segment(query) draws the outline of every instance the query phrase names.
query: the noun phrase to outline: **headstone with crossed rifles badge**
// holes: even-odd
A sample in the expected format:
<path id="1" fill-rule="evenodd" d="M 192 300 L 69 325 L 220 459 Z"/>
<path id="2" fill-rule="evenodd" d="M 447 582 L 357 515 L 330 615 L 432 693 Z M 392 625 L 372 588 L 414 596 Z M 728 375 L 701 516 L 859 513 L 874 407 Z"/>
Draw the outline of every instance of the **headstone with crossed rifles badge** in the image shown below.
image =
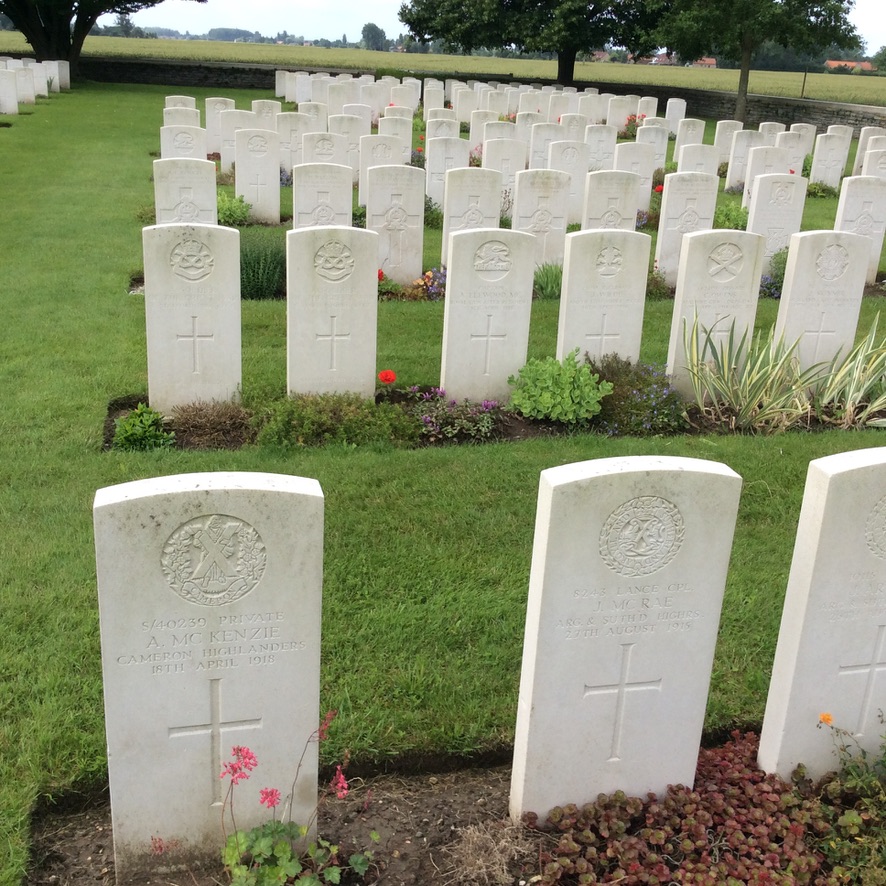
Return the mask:
<path id="1" fill-rule="evenodd" d="M 219 777 L 234 745 L 249 746 L 259 762 L 252 780 L 238 786 L 237 826 L 248 830 L 268 819 L 257 794 L 261 786 L 278 787 L 286 804 L 302 748 L 318 727 L 323 526 L 323 495 L 316 480 L 262 473 L 202 473 L 142 480 L 97 490 L 94 516 L 106 726 L 117 883 L 122 884 L 167 871 L 218 862 L 222 806 L 229 783 Z M 292 819 L 307 825 L 317 801 L 317 743 L 308 743 L 292 802 Z"/>
<path id="2" fill-rule="evenodd" d="M 646 456 L 604 459 L 552 468 L 541 473 L 530 581 L 509 810 L 514 820 L 531 811 L 543 819 L 555 805 L 592 802 L 598 794 L 622 790 L 631 797 L 665 792 L 669 784 L 693 784 L 721 607 L 742 479 L 723 464 L 686 458 Z"/>
<path id="3" fill-rule="evenodd" d="M 238 398 L 241 379 L 241 332 L 239 250 L 239 232 L 230 228 L 199 224 L 160 224 L 143 229 L 148 383 L 150 407 L 166 413 L 176 406 L 199 401 L 229 401 Z"/>
<path id="4" fill-rule="evenodd" d="M 684 396 L 692 397 L 691 377 L 686 367 L 685 335 L 690 334 L 697 319 L 699 348 L 704 349 L 706 340 L 705 330 L 710 331 L 712 345 L 719 349 L 732 333 L 736 346 L 744 334 L 752 336 L 757 307 L 765 242 L 761 235 L 742 231 L 725 229 L 690 233 L 683 235 L 668 350 L 667 373 L 673 377 L 673 384 Z"/>
<path id="5" fill-rule="evenodd" d="M 817 363 L 828 363 L 840 352 L 845 359 L 854 342 L 865 282 L 870 251 L 870 240 L 861 234 L 835 231 L 806 231 L 791 236 L 783 287 L 775 327 L 775 337 L 783 337 L 787 346 L 798 342 L 796 355 L 803 370 Z"/>
<path id="6" fill-rule="evenodd" d="M 813 781 L 836 768 L 834 736 L 818 722 L 822 713 L 831 714 L 834 727 L 846 730 L 845 740 L 876 758 L 880 751 L 883 731 L 882 713 L 886 708 L 886 491 L 886 450 L 878 448 L 838 454 L 812 461 L 809 466 L 760 741 L 758 760 L 760 767 L 788 779 L 801 762 Z"/>
<path id="7" fill-rule="evenodd" d="M 507 378 L 516 374 L 526 361 L 528 343 L 534 270 L 533 237 L 520 232 L 491 228 L 461 231 L 451 235 L 451 264 L 448 269 L 444 315 L 441 386 L 450 398 L 506 401 L 510 394 Z"/>
<path id="8" fill-rule="evenodd" d="M 352 393 L 371 398 L 375 393 L 378 284 L 378 233 L 351 227 L 318 226 L 298 229 L 287 233 L 287 388 L 290 393 Z"/>

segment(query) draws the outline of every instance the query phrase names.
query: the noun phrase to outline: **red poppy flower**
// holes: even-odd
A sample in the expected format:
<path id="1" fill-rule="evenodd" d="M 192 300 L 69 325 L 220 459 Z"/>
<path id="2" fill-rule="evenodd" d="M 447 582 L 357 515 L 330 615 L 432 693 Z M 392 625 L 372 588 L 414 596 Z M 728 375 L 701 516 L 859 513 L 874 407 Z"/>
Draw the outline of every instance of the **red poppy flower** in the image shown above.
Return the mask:
<path id="1" fill-rule="evenodd" d="M 381 282 L 384 278 L 384 273 L 382 269 L 378 269 L 378 281 Z"/>
<path id="2" fill-rule="evenodd" d="M 417 147 L 416 150 L 417 152 L 421 153 L 423 152 L 423 148 L 421 147 Z"/>
<path id="3" fill-rule="evenodd" d="M 659 193 L 663 192 L 663 185 L 659 185 L 654 188 L 655 193 Z"/>
<path id="4" fill-rule="evenodd" d="M 396 374 L 391 370 L 382 370 L 378 375 L 379 380 L 384 384 L 387 385 L 393 384 L 396 380 Z"/>
<path id="5" fill-rule="evenodd" d="M 424 141 L 425 140 L 425 136 L 423 135 L 419 135 L 419 139 L 420 141 Z"/>

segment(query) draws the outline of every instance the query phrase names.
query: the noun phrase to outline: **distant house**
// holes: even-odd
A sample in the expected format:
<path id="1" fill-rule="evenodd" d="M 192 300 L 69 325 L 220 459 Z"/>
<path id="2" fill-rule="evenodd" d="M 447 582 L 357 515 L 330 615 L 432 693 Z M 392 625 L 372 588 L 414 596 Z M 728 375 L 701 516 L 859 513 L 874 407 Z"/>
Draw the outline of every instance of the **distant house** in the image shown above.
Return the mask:
<path id="1" fill-rule="evenodd" d="M 675 66 L 677 63 L 676 57 L 672 55 L 670 56 L 666 53 L 663 52 L 656 55 L 651 59 L 650 64 L 657 65 L 668 65 Z"/>
<path id="2" fill-rule="evenodd" d="M 866 61 L 844 60 L 829 60 L 824 63 L 825 68 L 832 71 L 836 70 L 845 69 L 852 72 L 859 71 L 869 73 L 875 72 L 878 69 L 870 62 Z"/>
<path id="3" fill-rule="evenodd" d="M 704 57 L 699 59 L 692 63 L 692 67 L 711 68 L 717 68 L 717 59 L 709 57 Z"/>

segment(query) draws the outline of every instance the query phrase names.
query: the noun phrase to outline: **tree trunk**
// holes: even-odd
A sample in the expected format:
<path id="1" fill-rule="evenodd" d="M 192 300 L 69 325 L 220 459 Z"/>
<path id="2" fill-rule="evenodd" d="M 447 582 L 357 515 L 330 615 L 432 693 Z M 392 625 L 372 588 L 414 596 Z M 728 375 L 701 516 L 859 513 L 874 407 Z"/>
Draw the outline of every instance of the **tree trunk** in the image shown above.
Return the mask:
<path id="1" fill-rule="evenodd" d="M 741 52 L 740 73 L 736 101 L 735 119 L 741 121 L 742 123 L 746 122 L 747 110 L 747 99 L 750 69 L 753 47 L 749 39 L 743 39 Z"/>
<path id="2" fill-rule="evenodd" d="M 557 83 L 563 86 L 572 86 L 574 82 L 574 68 L 577 55 L 577 48 L 570 47 L 558 50 L 557 57 Z"/>

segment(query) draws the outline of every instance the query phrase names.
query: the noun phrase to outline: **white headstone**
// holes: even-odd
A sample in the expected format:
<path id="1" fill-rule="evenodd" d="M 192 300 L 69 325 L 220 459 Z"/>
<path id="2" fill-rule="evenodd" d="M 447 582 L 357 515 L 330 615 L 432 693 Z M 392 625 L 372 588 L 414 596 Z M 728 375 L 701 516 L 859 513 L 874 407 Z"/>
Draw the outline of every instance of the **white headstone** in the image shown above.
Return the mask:
<path id="1" fill-rule="evenodd" d="M 852 175 L 855 176 L 861 174 L 864 155 L 871 138 L 878 137 L 886 137 L 886 128 L 879 126 L 866 126 L 861 128 L 855 157 L 852 170 Z"/>
<path id="2" fill-rule="evenodd" d="M 742 207 L 746 208 L 749 204 L 756 178 L 760 175 L 777 174 L 789 174 L 790 164 L 787 152 L 782 148 L 766 146 L 752 147 L 749 152 L 742 201 Z"/>
<path id="3" fill-rule="evenodd" d="M 590 171 L 614 169 L 614 158 L 617 141 L 617 131 L 614 127 L 598 124 L 590 124 L 585 131 L 585 141 L 590 147 Z"/>
<path id="4" fill-rule="evenodd" d="M 875 448 L 837 454 L 812 461 L 809 466 L 758 752 L 758 765 L 767 772 L 775 772 L 787 780 L 800 763 L 813 781 L 838 768 L 834 735 L 820 724 L 820 714 L 830 714 L 835 728 L 845 730 L 849 741 L 874 758 L 879 755 L 883 730 L 879 712 L 886 709 L 886 607 L 882 589 L 886 580 L 886 551 L 883 546 L 884 484 L 886 480 L 886 449 Z"/>
<path id="5" fill-rule="evenodd" d="M 683 146 L 679 152 L 678 167 L 677 172 L 701 172 L 714 175 L 718 174 L 719 162 L 719 151 L 716 146 L 699 143 L 691 143 Z"/>
<path id="6" fill-rule="evenodd" d="M 18 113 L 18 95 L 16 81 L 16 74 L 14 70 L 0 70 L 0 114 L 13 115 Z"/>
<path id="7" fill-rule="evenodd" d="M 587 353 L 596 360 L 611 352 L 634 362 L 639 358 L 651 240 L 649 235 L 633 231 L 597 229 L 567 234 L 560 305 L 556 358 L 562 360 L 577 347 L 581 356 Z M 590 175 L 606 175 L 611 173 L 601 172 Z"/>
<path id="8" fill-rule="evenodd" d="M 229 401 L 238 399 L 241 381 L 241 349 L 239 232 L 233 229 L 206 225 L 164 224 L 143 229 L 148 385 L 150 407 L 167 414 L 174 406 L 201 401 Z"/>
<path id="9" fill-rule="evenodd" d="M 655 169 L 663 169 L 666 163 L 668 144 L 669 140 L 667 128 L 655 126 L 641 126 L 637 128 L 636 142 L 652 145 L 654 152 L 654 159 L 653 161 Z"/>
<path id="10" fill-rule="evenodd" d="M 817 133 L 817 129 L 814 124 L 804 123 L 795 123 L 790 125 L 789 131 L 800 133 L 803 140 L 804 157 L 813 153 Z"/>
<path id="11" fill-rule="evenodd" d="M 495 112 L 486 110 L 475 110 L 471 115 L 469 135 L 468 140 L 471 150 L 475 152 L 478 148 L 482 151 L 485 127 L 489 123 L 497 123 L 499 119 L 499 115 Z"/>
<path id="12" fill-rule="evenodd" d="M 251 104 L 251 109 L 257 116 L 259 121 L 257 128 L 273 130 L 276 130 L 276 121 L 277 115 L 283 111 L 281 102 L 273 100 L 253 100 Z"/>
<path id="13" fill-rule="evenodd" d="M 370 399 L 375 393 L 378 284 L 378 234 L 351 227 L 322 226 L 297 229 L 287 233 L 287 384 L 289 393 L 355 393 Z"/>
<path id="14" fill-rule="evenodd" d="M 482 161 L 483 168 L 497 169 L 502 175 L 502 189 L 501 202 L 502 214 L 510 218 L 513 195 L 517 172 L 525 170 L 528 160 L 528 147 L 525 143 L 513 138 L 506 139 L 490 139 L 485 143 Z"/>
<path id="15" fill-rule="evenodd" d="M 562 171 L 543 169 L 530 169 L 516 173 L 512 219 L 512 229 L 535 235 L 534 259 L 537 265 L 548 264 L 562 264 L 564 254 L 569 192 L 569 175 Z"/>
<path id="16" fill-rule="evenodd" d="M 791 236 L 800 232 L 808 180 L 798 175 L 773 174 L 758 176 L 749 207 L 747 231 L 762 235 L 765 239 L 763 274 L 769 273 L 771 256 L 788 246 Z"/>
<path id="17" fill-rule="evenodd" d="M 750 130 L 737 130 L 734 134 L 728 162 L 728 168 L 725 183 L 725 189 L 734 189 L 743 188 L 745 183 L 750 149 L 754 147 L 763 146 L 763 136 L 758 131 Z"/>
<path id="18" fill-rule="evenodd" d="M 177 125 L 160 127 L 160 153 L 161 159 L 181 158 L 206 159 L 207 155 L 206 131 L 200 127 Z"/>
<path id="19" fill-rule="evenodd" d="M 412 143 L 412 118 L 396 117 L 384 117 L 379 120 L 378 127 L 378 135 L 397 137 L 402 143 L 402 155 L 400 162 L 409 163 L 411 159 Z"/>
<path id="20" fill-rule="evenodd" d="M 183 224 L 199 224 L 217 225 L 217 196 L 215 163 L 199 159 L 174 158 L 153 160 L 153 173 L 156 220 L 158 224 L 178 223 Z"/>
<path id="21" fill-rule="evenodd" d="M 711 230 L 718 192 L 719 181 L 716 175 L 688 172 L 665 175 L 661 204 L 658 234 L 655 251 L 655 263 L 669 286 L 676 285 L 683 236 L 690 232 Z"/>
<path id="22" fill-rule="evenodd" d="M 302 137 L 302 163 L 333 163 L 341 165 L 348 165 L 348 155 L 349 141 L 343 134 L 331 132 L 312 132 L 304 133 Z"/>
<path id="23" fill-rule="evenodd" d="M 872 284 L 876 281 L 886 228 L 886 178 L 863 176 L 851 176 L 843 179 L 836 215 L 835 230 L 846 231 L 862 235 L 868 238 L 870 246 L 867 269 L 866 283 Z"/>
<path id="24" fill-rule="evenodd" d="M 222 145 L 221 125 L 220 116 L 222 111 L 236 109 L 234 100 L 222 97 L 210 97 L 205 99 L 205 111 L 204 109 L 207 153 L 220 153 Z"/>
<path id="25" fill-rule="evenodd" d="M 240 129 L 235 132 L 235 194 L 242 197 L 250 206 L 249 216 L 252 221 L 275 225 L 280 223 L 280 192 L 279 137 L 277 132 L 263 129 Z"/>
<path id="26" fill-rule="evenodd" d="M 524 141 L 529 145 L 530 141 L 532 127 L 537 124 L 548 122 L 542 114 L 533 111 L 531 112 L 519 112 L 515 118 L 515 124 L 517 128 L 517 132 L 516 136 L 519 140 Z"/>
<path id="27" fill-rule="evenodd" d="M 736 346 L 747 332 L 748 338 L 753 334 L 763 263 L 764 238 L 760 235 L 736 230 L 713 230 L 685 234 L 682 239 L 667 359 L 667 374 L 673 377 L 673 385 L 688 399 L 692 394 L 691 378 L 686 366 L 685 340 L 697 319 L 699 352 L 705 352 L 706 332 L 711 332 L 712 343 L 718 350 L 731 333 Z"/>
<path id="28" fill-rule="evenodd" d="M 541 473 L 530 579 L 510 797 L 510 815 L 515 821 L 531 810 L 543 820 L 555 805 L 591 803 L 600 794 L 622 790 L 629 796 L 664 795 L 670 784 L 693 785 L 704 718 L 716 639 L 742 479 L 725 465 L 696 459 L 641 456 L 597 460 L 547 469 Z"/>
<path id="29" fill-rule="evenodd" d="M 802 133 L 786 131 L 776 135 L 775 147 L 779 148 L 785 151 L 788 158 L 789 170 L 798 175 L 802 174 L 803 166 L 805 155 L 803 148 L 803 138 Z"/>
<path id="30" fill-rule="evenodd" d="M 866 152 L 862 167 L 862 175 L 867 176 L 873 176 L 882 178 L 886 178 L 886 149 L 882 150 L 869 150 Z"/>
<path id="31" fill-rule="evenodd" d="M 171 95 L 165 97 L 164 104 L 164 108 L 196 108 L 196 100 L 194 97 L 185 95 Z"/>
<path id="32" fill-rule="evenodd" d="M 714 143 L 718 150 L 719 154 L 719 163 L 728 163 L 732 146 L 734 133 L 743 129 L 743 122 L 734 120 L 719 120 L 716 125 Z"/>
<path id="33" fill-rule="evenodd" d="M 199 110 L 195 108 L 175 107 L 163 108 L 163 126 L 183 126 L 200 127 L 201 120 Z"/>
<path id="34" fill-rule="evenodd" d="M 348 226 L 352 225 L 353 205 L 353 181 L 349 166 L 323 163 L 313 163 L 293 166 L 293 228 L 325 226 Z"/>
<path id="35" fill-rule="evenodd" d="M 93 503 L 105 716 L 116 873 L 118 883 L 157 876 L 159 870 L 186 870 L 202 863 L 218 865 L 220 824 L 227 783 L 219 777 L 235 746 L 248 746 L 258 762 L 251 785 L 238 788 L 237 825 L 248 830 L 268 820 L 255 784 L 278 785 L 285 796 L 295 776 L 295 763 L 306 748 L 292 802 L 293 821 L 310 823 L 317 798 L 318 744 L 308 740 L 316 729 L 319 705 L 323 516 L 323 496 L 317 481 L 294 476 L 257 473 L 199 473 L 140 480 L 98 490 Z M 176 802 L 146 772 L 146 760 L 162 760 L 164 782 L 176 789 Z M 152 838 L 160 838 L 168 848 L 161 860 L 152 851 Z"/>
<path id="36" fill-rule="evenodd" d="M 832 231 L 808 231 L 792 235 L 790 240 L 787 266 L 775 328 L 776 337 L 782 337 L 789 347 L 799 340 L 796 353 L 802 370 L 821 362 L 828 363 L 839 353 L 846 358 L 853 345 L 864 287 L 870 250 L 870 240 L 858 234 Z"/>
<path id="37" fill-rule="evenodd" d="M 565 172 L 570 175 L 567 218 L 567 224 L 581 224 L 584 216 L 585 189 L 590 161 L 590 147 L 583 141 L 554 141 L 549 144 L 546 168 Z"/>
<path id="38" fill-rule="evenodd" d="M 511 392 L 506 380 L 526 364 L 534 273 L 533 244 L 530 235 L 514 231 L 491 229 L 458 232 L 452 235 L 451 260 L 447 275 L 440 385 L 451 399 L 507 401 Z"/>
<path id="39" fill-rule="evenodd" d="M 766 146 L 775 147 L 777 135 L 786 131 L 786 124 L 773 121 L 767 121 L 759 123 L 758 130 L 764 137 Z"/>
<path id="40" fill-rule="evenodd" d="M 447 171 L 445 180 L 441 253 L 441 263 L 446 267 L 450 266 L 451 234 L 460 231 L 481 228 L 498 228 L 500 223 L 502 176 L 498 171 L 490 168 L 464 167 Z"/>
<path id="41" fill-rule="evenodd" d="M 366 204 L 367 171 L 371 166 L 390 165 L 404 165 L 404 156 L 407 146 L 402 139 L 387 135 L 367 135 L 360 138 L 360 173 L 358 187 L 358 202 L 361 206 Z"/>
<path id="42" fill-rule="evenodd" d="M 839 188 L 848 158 L 849 143 L 841 133 L 829 133 L 817 135 L 810 174 L 810 182 L 821 183 L 834 188 Z"/>
<path id="43" fill-rule="evenodd" d="M 369 119 L 365 119 L 355 115 L 340 114 L 342 115 L 331 115 L 328 119 L 329 133 L 340 135 L 344 137 L 346 150 L 345 154 L 347 164 L 352 168 L 352 177 L 355 184 L 359 179 L 360 155 L 360 138 L 364 135 L 372 134 Z"/>
<path id="44" fill-rule="evenodd" d="M 686 110 L 686 101 L 678 98 L 672 98 L 667 100 L 665 118 L 668 122 L 669 130 L 676 135 L 679 121 L 685 118 Z"/>
<path id="45" fill-rule="evenodd" d="M 426 162 L 426 183 L 427 195 L 432 202 L 442 207 L 444 198 L 445 176 L 450 169 L 468 167 L 469 163 L 470 146 L 467 141 L 460 138 L 431 138 L 425 142 Z"/>
<path id="46" fill-rule="evenodd" d="M 316 121 L 304 114 L 293 112 L 282 112 L 277 119 L 277 129 L 280 148 L 280 166 L 290 172 L 294 166 L 303 163 L 303 150 L 302 139 L 305 134 L 316 131 Z"/>
<path id="47" fill-rule="evenodd" d="M 31 105 L 36 104 L 36 96 L 34 76 L 34 72 L 28 67 L 15 68 L 16 81 L 18 97 L 18 103 Z"/>
<path id="48" fill-rule="evenodd" d="M 639 195 L 639 208 L 644 211 L 649 209 L 651 195 L 652 179 L 655 169 L 655 150 L 651 144 L 634 142 L 625 142 L 615 146 L 613 166 L 612 168 L 637 174 L 641 180 Z"/>
<path id="49" fill-rule="evenodd" d="M 554 141 L 560 141 L 566 138 L 566 131 L 560 124 L 544 123 L 537 123 L 531 127 L 529 143 L 529 169 L 541 169 L 546 168 L 548 152 L 548 146 Z"/>
<path id="50" fill-rule="evenodd" d="M 582 224 L 583 229 L 603 229 L 631 231 L 636 229 L 641 180 L 638 174 L 616 170 L 601 170 L 587 174 L 586 180 L 584 210 Z"/>
<path id="51" fill-rule="evenodd" d="M 367 172 L 367 193 L 366 228 L 378 232 L 378 267 L 389 279 L 401 284 L 409 284 L 422 275 L 425 187 L 425 171 L 419 167 L 405 166 L 372 166 Z"/>
<path id="52" fill-rule="evenodd" d="M 703 143 L 705 128 L 705 123 L 703 120 L 694 118 L 686 118 L 678 120 L 676 138 L 674 150 L 674 156 L 679 158 L 681 149 L 685 146 L 691 144 L 699 144 Z"/>
<path id="53" fill-rule="evenodd" d="M 609 99 L 605 120 L 606 125 L 614 126 L 619 133 L 625 130 L 628 117 L 632 112 L 632 103 L 630 99 L 625 96 L 615 96 Z"/>
<path id="54" fill-rule="evenodd" d="M 250 111 L 232 109 L 219 112 L 219 118 L 221 134 L 220 169 L 221 173 L 230 173 L 233 169 L 235 160 L 236 146 L 235 132 L 239 129 L 251 129 L 257 127 L 258 120 L 257 115 Z"/>

